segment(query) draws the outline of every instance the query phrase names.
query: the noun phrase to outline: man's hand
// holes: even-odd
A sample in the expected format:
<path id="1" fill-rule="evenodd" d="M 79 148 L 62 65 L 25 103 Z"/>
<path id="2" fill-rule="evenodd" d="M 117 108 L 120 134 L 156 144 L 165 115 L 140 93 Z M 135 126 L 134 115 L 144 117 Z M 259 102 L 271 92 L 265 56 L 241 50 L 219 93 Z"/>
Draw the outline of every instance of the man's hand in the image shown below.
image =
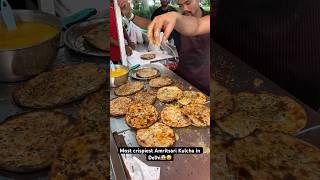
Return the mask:
<path id="1" fill-rule="evenodd" d="M 129 18 L 131 14 L 131 10 L 130 3 L 129 4 L 128 0 L 118 0 L 118 4 L 121 10 L 122 14 L 128 18 Z"/>
<path id="2" fill-rule="evenodd" d="M 131 56 L 132 55 L 132 51 L 131 47 L 126 45 L 125 47 L 126 53 L 127 56 Z"/>
<path id="3" fill-rule="evenodd" d="M 129 48 L 130 46 L 132 50 L 133 48 L 133 51 L 136 47 L 135 43 L 130 41 L 128 42 Z"/>
<path id="4" fill-rule="evenodd" d="M 162 42 L 164 42 L 168 39 L 176 24 L 176 22 L 180 15 L 176 12 L 169 12 L 162 15 L 158 16 L 157 15 L 148 27 L 148 37 L 149 41 L 156 45 L 160 43 L 160 31 L 163 30 L 164 32 L 163 39 L 162 37 Z"/>

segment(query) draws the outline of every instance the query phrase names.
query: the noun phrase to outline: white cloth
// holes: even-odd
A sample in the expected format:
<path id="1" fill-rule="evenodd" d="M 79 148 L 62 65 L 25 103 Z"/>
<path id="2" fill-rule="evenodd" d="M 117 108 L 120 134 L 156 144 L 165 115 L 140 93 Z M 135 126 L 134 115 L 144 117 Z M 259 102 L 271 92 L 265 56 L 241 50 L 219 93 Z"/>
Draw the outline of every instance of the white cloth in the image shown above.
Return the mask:
<path id="1" fill-rule="evenodd" d="M 130 22 L 129 25 L 128 29 L 128 33 L 130 40 L 136 44 L 138 43 L 142 44 L 143 43 L 143 39 L 141 29 L 136 25 L 132 22 Z"/>
<path id="2" fill-rule="evenodd" d="M 131 180 L 159 180 L 160 178 L 160 167 L 155 167 L 149 166 L 144 163 L 140 160 L 134 156 L 130 154 L 122 154 L 122 158 L 131 178 Z"/>

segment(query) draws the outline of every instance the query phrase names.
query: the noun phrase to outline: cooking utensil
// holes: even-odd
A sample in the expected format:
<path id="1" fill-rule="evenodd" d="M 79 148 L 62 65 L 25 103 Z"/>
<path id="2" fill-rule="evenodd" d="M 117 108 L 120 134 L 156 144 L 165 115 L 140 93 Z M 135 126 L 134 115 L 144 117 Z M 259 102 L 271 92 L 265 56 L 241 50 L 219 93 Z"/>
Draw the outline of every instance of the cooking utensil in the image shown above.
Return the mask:
<path id="1" fill-rule="evenodd" d="M 128 72 L 125 74 L 121 76 L 115 77 L 111 77 L 110 75 L 110 86 L 113 87 L 117 87 L 126 83 L 127 83 L 128 79 L 128 75 L 129 71 L 127 66 L 119 65 L 115 65 L 115 68 L 118 69 L 123 68 L 121 69 L 126 69 Z"/>
<path id="2" fill-rule="evenodd" d="M 95 48 L 86 42 L 83 36 L 85 34 L 95 27 L 99 24 L 104 23 L 109 23 L 109 18 L 107 17 L 103 17 L 105 18 L 97 18 L 93 19 L 83 22 L 72 25 L 71 27 L 67 29 L 64 35 L 64 42 L 67 46 L 69 48 L 79 53 L 84 53 L 82 54 L 97 56 L 101 57 L 105 57 L 109 56 L 109 52 L 106 52 Z"/>
<path id="3" fill-rule="evenodd" d="M 23 48 L 11 49 L 0 49 L 0 81 L 13 82 L 27 79 L 44 71 L 48 69 L 53 63 L 56 58 L 58 52 L 59 46 L 60 32 L 59 34 L 59 30 L 56 35 L 49 39 L 43 42 L 27 47 Z M 35 22 L 47 24 L 60 30 L 60 23 L 58 18 L 52 15 L 38 11 L 26 10 L 14 10 L 13 13 L 17 21 L 28 22 Z M 0 24 L 2 21 L 0 18 Z"/>
<path id="4" fill-rule="evenodd" d="M 93 8 L 85 8 L 87 9 L 83 9 L 76 13 L 70 16 L 68 16 L 62 19 L 62 28 L 65 30 L 69 28 L 69 27 L 73 25 L 81 22 L 96 14 L 97 14 L 97 10 Z"/>
<path id="5" fill-rule="evenodd" d="M 2 17 L 6 26 L 8 31 L 12 31 L 16 30 L 16 24 L 15 19 L 13 14 L 12 9 L 10 5 L 7 1 L 8 0 L 1 0 L 1 8 L 0 8 L 2 15 Z"/>

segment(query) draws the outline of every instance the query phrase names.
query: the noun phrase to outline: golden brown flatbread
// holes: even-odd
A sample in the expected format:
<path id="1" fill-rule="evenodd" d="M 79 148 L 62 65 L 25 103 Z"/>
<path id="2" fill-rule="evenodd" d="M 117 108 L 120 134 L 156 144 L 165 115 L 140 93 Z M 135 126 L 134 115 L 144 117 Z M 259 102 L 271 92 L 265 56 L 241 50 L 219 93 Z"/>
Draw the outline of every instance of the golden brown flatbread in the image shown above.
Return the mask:
<path id="1" fill-rule="evenodd" d="M 63 145 L 62 149 L 59 153 L 52 165 L 50 175 L 50 180 L 72 179 L 85 180 L 91 179 L 100 180 L 110 179 L 109 160 L 109 154 L 108 150 L 109 142 L 109 136 L 105 133 L 92 133 L 87 135 L 77 137 L 73 139 L 69 140 Z"/>
<path id="2" fill-rule="evenodd" d="M 76 64 L 63 65 L 55 67 L 51 70 L 47 72 L 42 73 L 36 77 L 28 81 L 22 85 L 16 88 L 13 93 L 13 97 L 16 103 L 21 106 L 33 108 L 45 108 L 54 107 L 72 102 L 73 101 L 78 100 L 86 96 L 91 93 L 96 91 L 101 88 L 106 81 L 105 74 L 105 68 L 102 68 L 95 64 L 91 63 L 85 63 L 83 64 Z"/>
<path id="3" fill-rule="evenodd" d="M 183 91 L 177 87 L 175 86 L 166 86 L 168 87 L 163 87 L 158 90 L 157 93 L 157 98 L 162 102 L 167 103 L 177 100 L 182 97 L 183 93 Z"/>
<path id="4" fill-rule="evenodd" d="M 182 109 L 181 108 L 183 114 L 188 117 L 191 121 L 192 125 L 199 127 L 208 126 L 210 126 L 210 109 L 206 106 L 199 104 L 189 104 L 191 105 L 183 106 Z"/>
<path id="5" fill-rule="evenodd" d="M 109 31 L 109 23 L 100 23 L 92 29 L 87 33 L 83 35 L 84 39 L 92 46 L 103 51 L 108 51 L 110 50 L 110 46 Z"/>
<path id="6" fill-rule="evenodd" d="M 312 145 L 293 137 L 292 136 L 277 132 L 267 133 L 261 132 L 257 132 L 245 138 L 234 141 L 227 149 L 227 155 L 229 168 L 237 171 L 240 179 L 250 179 L 254 180 L 269 179 L 300 179 L 302 180 L 319 179 L 320 175 L 320 150 Z"/>
<path id="7" fill-rule="evenodd" d="M 114 91 L 117 96 L 128 96 L 134 94 L 138 92 L 144 88 L 144 83 L 142 82 L 136 81 L 134 82 L 129 82 L 123 85 L 122 85 L 119 87 Z"/>
<path id="8" fill-rule="evenodd" d="M 212 98 L 211 99 L 212 102 L 211 111 L 215 120 L 218 120 L 230 114 L 231 114 L 232 111 L 234 106 L 233 99 L 232 95 L 231 94 L 226 88 L 222 86 L 217 82 L 213 80 L 211 80 L 211 87 L 213 94 Z"/>
<path id="9" fill-rule="evenodd" d="M 136 137 L 138 144 L 144 147 L 168 147 L 172 146 L 175 142 L 175 134 L 173 130 L 168 126 L 162 123 L 161 123 L 158 122 L 147 128 L 137 130 Z"/>
<path id="10" fill-rule="evenodd" d="M 137 69 L 136 74 L 137 76 L 143 78 L 150 78 L 155 76 L 159 74 L 158 73 L 157 69 L 153 68 L 143 68 L 138 70 Z"/>
<path id="11" fill-rule="evenodd" d="M 147 104 L 142 104 L 138 103 L 130 106 L 125 118 L 126 122 L 130 127 L 138 129 L 145 128 L 146 128 L 150 126 L 156 122 L 158 118 L 158 113 L 155 107 L 151 105 Z"/>
<path id="12" fill-rule="evenodd" d="M 256 94 L 247 92 L 241 92 L 234 97 L 235 105 L 234 111 L 231 115 L 226 117 L 221 120 L 217 121 L 217 124 L 226 132 L 236 137 L 243 137 L 248 135 L 254 131 L 255 129 L 259 129 L 267 131 L 279 131 L 290 134 L 294 134 L 298 132 L 305 127 L 307 119 L 306 113 L 302 106 L 290 98 L 285 96 L 278 96 L 268 93 L 260 93 Z"/>
<path id="13" fill-rule="evenodd" d="M 107 99 L 106 93 L 106 89 L 103 88 L 97 92 L 91 95 L 86 98 L 85 99 L 80 106 L 80 113 L 79 111 L 80 116 L 80 120 L 82 128 L 83 129 L 85 133 L 98 132 L 106 132 L 108 127 L 107 126 L 107 122 L 108 118 L 107 111 L 106 103 Z"/>
<path id="14" fill-rule="evenodd" d="M 10 117 L 0 124 L 0 142 L 1 146 L 0 151 L 0 169 L 15 172 L 30 172 L 46 168 L 51 165 L 52 162 L 55 155 L 66 139 L 70 138 L 73 134 L 74 130 L 74 126 L 70 117 L 60 112 L 48 111 L 38 111 L 34 112 L 31 112 L 19 114 L 15 116 Z"/>
<path id="15" fill-rule="evenodd" d="M 164 108 L 161 112 L 161 122 L 171 127 L 185 127 L 191 125 L 191 120 L 182 113 L 181 110 L 180 106 L 176 105 L 169 105 L 165 107 Z"/>
<path id="16" fill-rule="evenodd" d="M 151 60 L 156 58 L 156 54 L 150 53 L 145 53 L 147 54 L 143 54 L 139 57 L 143 60 Z"/>
<path id="17" fill-rule="evenodd" d="M 172 84 L 172 79 L 168 77 L 167 77 L 164 76 L 160 77 L 153 79 L 149 81 L 149 86 L 155 88 L 160 88 L 166 86 L 168 86 Z"/>
<path id="18" fill-rule="evenodd" d="M 152 105 L 153 104 L 154 104 L 156 100 L 156 96 L 155 93 L 154 93 L 150 91 L 141 91 L 137 93 L 136 93 L 133 99 L 135 103 L 148 104 Z"/>
<path id="19" fill-rule="evenodd" d="M 178 100 L 179 103 L 183 105 L 187 105 L 192 103 L 197 104 L 204 104 L 206 101 L 206 97 L 203 93 L 194 91 L 183 91 L 183 96 L 179 99 Z"/>
<path id="20" fill-rule="evenodd" d="M 121 116 L 126 115 L 127 112 L 130 105 L 131 105 L 132 101 L 132 99 L 125 97 L 119 97 L 117 98 L 116 98 L 110 101 L 110 114 L 113 116 Z"/>

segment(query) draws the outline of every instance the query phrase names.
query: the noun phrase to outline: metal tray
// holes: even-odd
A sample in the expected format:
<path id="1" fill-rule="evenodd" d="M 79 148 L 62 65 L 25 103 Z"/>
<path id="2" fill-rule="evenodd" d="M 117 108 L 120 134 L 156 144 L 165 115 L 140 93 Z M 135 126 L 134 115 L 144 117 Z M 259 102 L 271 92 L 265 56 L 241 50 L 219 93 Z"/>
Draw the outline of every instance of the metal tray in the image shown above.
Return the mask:
<path id="1" fill-rule="evenodd" d="M 198 127 L 190 126 L 183 128 L 173 128 L 176 134 L 177 140 L 174 146 L 177 147 L 204 147 L 204 153 L 200 155 L 181 155 L 183 154 L 174 155 L 174 161 L 169 162 L 153 161 L 146 161 L 146 155 L 142 155 L 138 154 L 134 155 L 149 166 L 156 166 L 161 168 L 160 173 L 160 179 L 179 179 L 192 180 L 196 179 L 203 180 L 207 180 L 210 175 L 210 127 L 204 127 L 200 128 Z M 135 138 L 135 130 L 129 127 L 126 123 L 123 117 L 110 117 L 110 125 L 114 140 L 117 147 L 139 147 Z M 190 84 L 159 63 L 147 65 L 150 67 L 156 67 L 160 72 L 162 74 L 173 78 L 174 84 L 184 90 L 191 89 L 196 91 L 198 90 L 190 85 Z M 159 112 L 162 110 L 165 104 L 158 101 L 154 105 Z M 126 168 L 122 165 L 123 169 L 114 169 L 115 174 L 123 172 Z M 110 99 L 115 98 L 114 89 L 110 89 Z M 146 84 L 146 90 L 153 90 Z M 117 153 L 111 154 L 111 158 L 118 155 Z M 129 79 L 129 81 L 134 81 L 133 79 Z M 121 164 L 121 162 L 116 162 L 117 164 Z M 210 102 L 206 105 L 210 106 Z M 209 97 L 207 97 L 208 101 Z"/>
<path id="2" fill-rule="evenodd" d="M 64 35 L 64 42 L 66 46 L 75 51 L 81 53 L 88 55 L 98 56 L 103 57 L 109 56 L 109 52 L 105 52 L 96 48 L 93 47 L 84 40 L 83 35 L 85 34 L 98 24 L 104 23 L 108 23 L 110 18 L 106 17 L 104 18 L 97 18 L 89 20 L 84 22 L 78 23 L 68 28 Z"/>
<path id="3" fill-rule="evenodd" d="M 265 91 L 273 93 L 279 95 L 283 95 L 288 96 L 292 98 L 304 107 L 307 115 L 307 122 L 306 127 L 299 132 L 296 136 L 297 137 L 316 146 L 320 148 L 320 141 L 316 135 L 320 136 L 320 128 L 318 128 L 320 125 L 320 114 L 312 109 L 296 98 L 265 77 L 261 74 L 253 69 L 236 57 L 227 51 L 217 44 L 213 42 L 213 50 L 211 56 L 215 61 L 211 61 L 212 70 L 211 77 L 218 81 L 228 88 L 233 93 L 244 91 L 257 92 Z M 253 83 L 255 79 L 260 79 L 264 83 L 257 87 Z"/>
<path id="4" fill-rule="evenodd" d="M 160 71 L 156 68 L 148 66 L 149 65 L 145 65 L 141 67 L 136 69 L 131 72 L 130 71 L 130 76 L 135 79 L 138 80 L 148 80 L 153 79 L 160 76 L 161 75 Z M 151 77 L 145 78 L 138 77 L 136 73 L 140 70 L 142 69 L 154 69 L 158 72 L 157 73 L 156 75 Z"/>

